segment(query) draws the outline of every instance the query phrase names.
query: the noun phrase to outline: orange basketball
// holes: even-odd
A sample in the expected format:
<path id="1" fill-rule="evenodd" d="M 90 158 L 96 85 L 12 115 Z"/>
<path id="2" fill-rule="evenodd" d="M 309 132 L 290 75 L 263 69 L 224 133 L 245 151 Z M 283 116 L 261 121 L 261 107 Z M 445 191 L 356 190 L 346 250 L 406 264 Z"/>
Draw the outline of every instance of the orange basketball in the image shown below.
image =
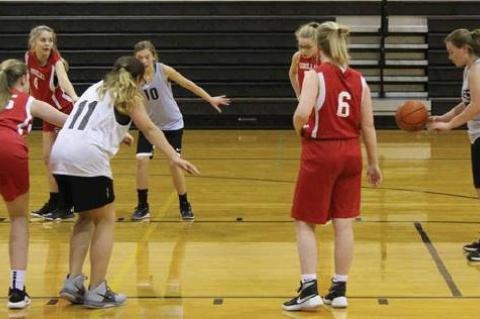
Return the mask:
<path id="1" fill-rule="evenodd" d="M 426 106 L 422 102 L 418 101 L 411 100 L 406 102 L 397 108 L 395 116 L 396 122 L 398 127 L 403 130 L 412 132 L 417 131 L 424 129 L 429 115 Z"/>

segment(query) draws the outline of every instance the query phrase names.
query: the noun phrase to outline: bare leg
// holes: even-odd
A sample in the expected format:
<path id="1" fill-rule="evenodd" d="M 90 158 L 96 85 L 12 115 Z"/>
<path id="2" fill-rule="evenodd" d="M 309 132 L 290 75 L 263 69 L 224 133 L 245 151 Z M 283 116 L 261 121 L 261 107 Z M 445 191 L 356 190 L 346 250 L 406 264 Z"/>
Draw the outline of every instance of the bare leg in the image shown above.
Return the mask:
<path id="1" fill-rule="evenodd" d="M 69 270 L 70 277 L 74 278 L 82 273 L 83 266 L 90 244 L 92 237 L 94 225 L 88 213 L 80 213 L 78 218 L 74 226 L 72 234 L 70 241 Z"/>
<path id="2" fill-rule="evenodd" d="M 98 209 L 92 210 L 88 212 L 95 226 L 94 229 L 91 243 L 90 252 L 91 266 L 90 287 L 96 287 L 105 280 L 108 267 L 113 247 L 114 239 L 114 226 L 115 212 L 113 203 L 111 203 Z"/>
<path id="3" fill-rule="evenodd" d="M 300 261 L 302 274 L 316 274 L 317 270 L 317 247 L 315 233 L 315 225 L 307 223 L 302 221 L 296 220 L 295 222 L 297 238 L 297 245 Z"/>
<path id="4" fill-rule="evenodd" d="M 11 223 L 10 232 L 9 248 L 10 264 L 11 269 L 22 270 L 26 270 L 27 266 L 28 254 L 29 236 L 27 215 L 29 194 L 28 192 L 22 195 L 21 195 L 14 200 L 9 202 L 5 202 Z"/>
<path id="5" fill-rule="evenodd" d="M 333 219 L 333 223 L 335 234 L 335 273 L 339 275 L 348 275 L 348 273 L 352 263 L 354 251 L 354 242 L 353 223 L 353 219 L 349 218 Z"/>
<path id="6" fill-rule="evenodd" d="M 54 193 L 58 193 L 58 186 L 55 179 L 52 174 L 51 169 L 49 162 L 49 161 L 51 150 L 56 138 L 56 133 L 54 132 L 42 132 L 42 138 L 43 142 L 42 145 L 42 149 L 44 164 L 47 170 L 48 181 L 49 183 L 49 188 L 50 192 Z"/>
<path id="7" fill-rule="evenodd" d="M 182 170 L 177 166 L 176 166 L 171 163 L 169 163 L 169 168 L 171 173 L 174 186 L 176 190 L 179 195 L 182 195 L 186 193 L 186 186 L 184 174 Z"/>
<path id="8" fill-rule="evenodd" d="M 140 156 L 142 157 L 137 157 L 137 168 L 136 175 L 137 185 L 137 189 L 148 189 L 149 180 L 148 171 L 150 159 L 146 156 Z"/>

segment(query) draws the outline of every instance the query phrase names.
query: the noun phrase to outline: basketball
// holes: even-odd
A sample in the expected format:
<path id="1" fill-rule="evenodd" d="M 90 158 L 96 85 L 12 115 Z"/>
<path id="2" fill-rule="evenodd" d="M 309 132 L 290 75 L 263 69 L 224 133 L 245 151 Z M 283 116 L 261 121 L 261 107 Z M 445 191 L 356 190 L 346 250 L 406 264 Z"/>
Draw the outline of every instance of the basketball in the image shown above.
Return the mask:
<path id="1" fill-rule="evenodd" d="M 397 108 L 395 116 L 397 126 L 403 130 L 412 132 L 417 131 L 424 129 L 429 115 L 426 106 L 422 102 L 418 101 L 407 101 Z"/>

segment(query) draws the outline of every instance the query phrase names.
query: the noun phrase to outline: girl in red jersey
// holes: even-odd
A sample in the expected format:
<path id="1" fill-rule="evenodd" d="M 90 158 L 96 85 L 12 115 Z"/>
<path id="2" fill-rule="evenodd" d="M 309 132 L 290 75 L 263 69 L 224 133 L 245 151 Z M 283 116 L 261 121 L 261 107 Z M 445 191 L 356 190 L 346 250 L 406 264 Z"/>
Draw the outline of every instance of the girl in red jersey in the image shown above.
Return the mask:
<path id="1" fill-rule="evenodd" d="M 300 168 L 293 202 L 292 215 L 295 221 L 302 276 L 299 295 L 283 304 L 283 309 L 290 311 L 316 308 L 323 303 L 329 304 L 335 307 L 347 307 L 346 282 L 353 255 L 353 219 L 359 215 L 362 162 L 359 138 L 361 132 L 366 147 L 368 162 L 367 171 L 368 181 L 376 186 L 382 182 L 382 174 L 378 164 L 376 135 L 374 125 L 370 90 L 362 75 L 348 66 L 349 57 L 347 49 L 348 27 L 339 25 L 334 22 L 324 22 L 317 29 L 317 43 L 322 52 L 320 68 L 306 72 L 300 100 L 294 116 L 294 125 L 296 133 L 302 136 L 302 150 Z M 317 270 L 317 248 L 315 234 L 315 225 L 328 223 L 332 219 L 335 235 L 335 272 L 330 290 L 323 299 L 318 294 L 316 270 Z"/>
<path id="2" fill-rule="evenodd" d="M 291 84 L 295 92 L 297 98 L 299 98 L 305 72 L 318 66 L 321 63 L 320 58 L 320 54 L 318 50 L 315 37 L 316 31 L 319 25 L 317 22 L 311 22 L 301 26 L 295 33 L 297 40 L 299 49 L 292 57 L 291 65 L 289 71 L 289 76 Z"/>
<path id="3" fill-rule="evenodd" d="M 69 114 L 73 107 L 73 103 L 77 101 L 78 97 L 68 77 L 66 69 L 65 62 L 61 57 L 56 47 L 56 35 L 53 29 L 47 26 L 42 25 L 36 27 L 31 30 L 29 40 L 29 50 L 25 53 L 25 58 L 30 78 L 30 94 L 37 99 L 52 105 L 64 113 Z M 33 212 L 32 215 L 38 217 L 43 217 L 49 219 L 72 218 L 73 216 L 70 209 L 59 209 L 58 204 L 58 186 L 50 171 L 49 160 L 51 149 L 57 134 L 57 128 L 47 121 L 43 121 L 43 154 L 44 162 L 47 168 L 49 181 L 50 198 L 46 204 L 41 208 Z"/>
<path id="4" fill-rule="evenodd" d="M 11 222 L 11 229 L 9 246 L 11 273 L 8 308 L 22 308 L 28 305 L 30 301 L 24 285 L 28 253 L 28 219 L 27 215 L 29 191 L 28 149 L 23 136 L 28 134 L 31 128 L 32 116 L 39 117 L 58 126 L 62 126 L 67 117 L 46 103 L 36 100 L 27 94 L 29 85 L 26 65 L 18 60 L 10 59 L 0 64 L 0 193 L 4 200 Z"/>

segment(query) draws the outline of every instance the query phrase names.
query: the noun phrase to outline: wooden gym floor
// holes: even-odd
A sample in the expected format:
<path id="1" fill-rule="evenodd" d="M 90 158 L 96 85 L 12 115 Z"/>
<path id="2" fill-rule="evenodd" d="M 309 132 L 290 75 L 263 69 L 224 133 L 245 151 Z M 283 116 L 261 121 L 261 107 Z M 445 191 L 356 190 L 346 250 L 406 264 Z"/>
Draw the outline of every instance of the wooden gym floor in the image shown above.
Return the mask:
<path id="1" fill-rule="evenodd" d="M 113 162 L 117 211 L 116 240 L 108 278 L 111 287 L 128 295 L 128 303 L 120 308 L 104 310 L 86 310 L 79 306 L 72 306 L 56 298 L 67 270 L 68 242 L 73 222 L 49 223 L 32 220 L 27 288 L 33 298 L 32 305 L 24 310 L 12 312 L 0 306 L 1 318 L 165 318 L 169 319 L 226 318 L 333 318 L 337 319 L 424 318 L 477 318 L 480 298 L 480 266 L 468 263 L 462 252 L 462 245 L 476 238 L 480 229 L 480 207 L 471 181 L 469 143 L 465 132 L 459 131 L 440 135 L 410 134 L 397 131 L 378 131 L 379 151 L 386 182 L 377 190 L 364 183 L 362 217 L 356 224 L 356 252 L 348 289 L 350 307 L 345 310 L 334 310 L 326 306 L 313 313 L 289 313 L 281 311 L 281 303 L 294 295 L 298 284 L 299 270 L 293 225 L 289 213 L 298 164 L 299 142 L 292 131 L 190 131 L 185 132 L 184 155 L 201 169 L 202 176 L 187 177 L 188 195 L 197 218 L 193 223 L 180 222 L 178 215 L 178 204 L 165 161 L 159 154 L 152 163 L 149 197 L 153 216 L 149 222 L 131 222 L 129 218 L 136 201 L 134 148 L 123 147 Z M 31 154 L 31 208 L 39 208 L 47 198 L 47 184 L 41 157 L 41 135 L 35 131 L 29 138 Z M 318 273 L 321 292 L 326 292 L 332 272 L 332 233 L 330 225 L 318 229 L 320 259 Z M 0 273 L 1 301 L 5 305 L 9 278 L 8 255 L 8 221 L 4 207 L 0 208 L 0 256 L 4 256 Z"/>

